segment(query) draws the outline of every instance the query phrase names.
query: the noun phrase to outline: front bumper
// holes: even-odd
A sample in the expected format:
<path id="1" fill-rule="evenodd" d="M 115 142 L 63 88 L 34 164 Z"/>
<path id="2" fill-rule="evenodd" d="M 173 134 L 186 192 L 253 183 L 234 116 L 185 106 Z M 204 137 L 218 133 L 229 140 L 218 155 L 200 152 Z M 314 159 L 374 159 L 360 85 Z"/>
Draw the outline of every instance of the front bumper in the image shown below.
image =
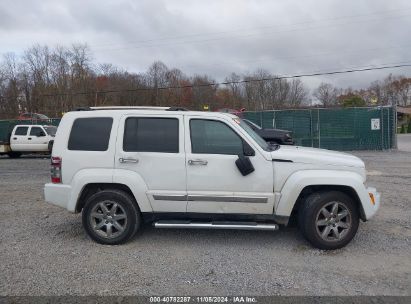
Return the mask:
<path id="1" fill-rule="evenodd" d="M 366 220 L 368 220 L 374 216 L 378 210 L 380 206 L 381 202 L 381 196 L 379 192 L 377 192 L 376 188 L 372 187 L 369 187 L 366 189 L 368 194 L 368 199 L 366 202 L 362 202 Z"/>

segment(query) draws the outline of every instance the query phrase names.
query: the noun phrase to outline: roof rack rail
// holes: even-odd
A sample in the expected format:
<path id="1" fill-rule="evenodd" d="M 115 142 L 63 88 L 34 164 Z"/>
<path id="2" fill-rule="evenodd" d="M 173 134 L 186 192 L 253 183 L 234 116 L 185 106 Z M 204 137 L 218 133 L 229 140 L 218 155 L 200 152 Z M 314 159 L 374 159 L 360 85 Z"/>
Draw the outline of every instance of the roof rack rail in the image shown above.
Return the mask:
<path id="1" fill-rule="evenodd" d="M 75 108 L 71 111 L 88 111 L 93 110 L 89 107 L 78 107 L 76 108 Z"/>
<path id="2" fill-rule="evenodd" d="M 169 107 L 166 111 L 189 111 L 189 109 L 182 107 L 178 107 L 173 106 Z"/>
<path id="3" fill-rule="evenodd" d="M 101 107 L 79 107 L 74 109 L 73 111 L 83 111 L 104 110 L 134 110 L 156 110 L 175 111 L 189 111 L 189 110 L 183 107 L 174 107 L 176 106 L 168 107 L 164 107 L 144 106 L 103 106 Z"/>

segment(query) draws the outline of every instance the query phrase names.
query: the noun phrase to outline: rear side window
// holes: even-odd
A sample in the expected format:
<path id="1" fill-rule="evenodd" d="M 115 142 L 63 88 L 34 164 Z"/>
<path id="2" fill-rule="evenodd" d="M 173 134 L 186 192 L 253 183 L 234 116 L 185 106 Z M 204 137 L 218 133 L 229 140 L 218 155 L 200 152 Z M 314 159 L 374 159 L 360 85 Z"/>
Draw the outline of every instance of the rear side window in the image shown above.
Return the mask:
<path id="1" fill-rule="evenodd" d="M 71 131 L 68 144 L 68 150 L 94 151 L 106 151 L 108 148 L 113 119 L 105 117 L 97 117 L 93 118 L 79 118 L 74 121 Z"/>
<path id="2" fill-rule="evenodd" d="M 45 133 L 44 132 L 40 127 L 32 127 L 30 131 L 30 135 L 33 136 L 39 136 Z"/>
<path id="3" fill-rule="evenodd" d="M 126 119 L 123 144 L 123 150 L 127 152 L 152 152 L 175 153 L 179 153 L 179 121 L 175 118 L 143 118 L 131 117 Z"/>
<path id="4" fill-rule="evenodd" d="M 18 127 L 15 132 L 14 135 L 22 136 L 27 135 L 28 127 Z"/>

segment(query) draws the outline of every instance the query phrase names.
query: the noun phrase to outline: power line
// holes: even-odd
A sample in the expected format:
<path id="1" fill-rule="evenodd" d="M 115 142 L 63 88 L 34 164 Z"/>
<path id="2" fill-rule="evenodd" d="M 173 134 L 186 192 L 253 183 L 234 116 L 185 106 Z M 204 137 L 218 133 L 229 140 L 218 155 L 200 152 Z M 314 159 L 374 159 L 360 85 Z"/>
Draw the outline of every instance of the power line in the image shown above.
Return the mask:
<path id="1" fill-rule="evenodd" d="M 288 24 L 272 25 L 265 26 L 252 28 L 245 28 L 222 31 L 207 33 L 202 33 L 181 35 L 177 35 L 173 36 L 142 40 L 132 41 L 127 42 L 123 43 L 109 43 L 97 45 L 91 45 L 92 48 L 105 48 L 110 46 L 123 45 L 137 44 L 154 42 L 159 41 L 171 40 L 175 40 L 193 37 L 210 36 L 229 34 L 233 33 L 263 30 L 273 28 L 290 27 L 294 26 L 311 24 L 316 23 L 321 23 L 325 22 L 342 20 L 347 19 L 369 17 L 367 16 L 391 15 L 396 12 L 402 12 L 411 10 L 411 7 L 404 7 L 402 8 L 392 9 L 390 10 L 378 11 L 371 13 L 366 14 L 348 15 L 344 16 L 327 18 L 316 20 L 306 21 Z"/>
<path id="2" fill-rule="evenodd" d="M 327 51 L 329 52 L 310 54 L 311 55 L 294 56 L 290 56 L 276 57 L 273 59 L 260 59 L 248 60 L 226 61 L 218 63 L 207 64 L 207 67 L 213 66 L 217 66 L 221 67 L 223 64 L 228 65 L 243 63 L 248 63 L 247 64 L 260 62 L 264 61 L 265 63 L 270 62 L 274 62 L 280 60 L 288 60 L 308 58 L 316 57 L 321 56 L 340 56 L 343 54 L 332 51 Z M 406 45 L 375 48 L 359 49 L 352 50 L 342 49 L 338 51 L 342 51 L 344 55 L 348 53 L 355 54 L 359 53 L 364 54 L 371 52 L 378 51 L 383 51 L 395 49 L 400 49 L 411 48 L 411 44 Z M 193 65 L 185 65 L 181 66 L 185 69 L 188 68 L 188 69 L 193 68 L 200 68 L 205 66 L 203 65 Z M 279 50 L 282 51 L 286 51 L 286 49 L 278 49 L 276 50 L 271 50 L 274 52 Z"/>
<path id="3" fill-rule="evenodd" d="M 260 35 L 264 34 L 263 39 L 272 38 L 272 34 L 286 33 L 304 31 L 327 29 L 333 28 L 341 26 L 349 26 L 361 23 L 369 22 L 375 21 L 380 22 L 383 20 L 395 18 L 396 19 L 403 17 L 407 17 L 411 14 L 408 14 L 396 16 L 392 16 L 384 18 L 364 19 L 336 24 L 326 25 L 328 26 L 305 27 L 285 30 L 273 31 L 266 33 L 261 32 L 255 33 L 248 33 L 248 34 L 240 32 L 236 34 L 231 36 L 227 36 L 217 37 L 205 39 L 196 39 L 177 41 L 171 41 L 158 44 L 145 44 L 134 46 L 103 49 L 95 49 L 94 47 L 94 52 L 110 51 L 114 51 L 131 49 L 135 49 L 154 48 L 167 46 L 174 45 L 179 45 L 203 43 L 213 42 L 230 39 L 231 38 L 248 38 L 256 35 Z"/>
<path id="4" fill-rule="evenodd" d="M 238 81 L 230 81 L 209 83 L 203 84 L 193 85 L 173 86 L 153 88 L 140 88 L 117 90 L 92 91 L 86 92 L 65 93 L 49 94 L 42 94 L 38 97 L 69 96 L 85 95 L 96 94 L 119 93 L 124 93 L 142 91 L 162 90 L 177 89 L 195 88 L 216 86 L 221 85 L 240 84 L 245 83 L 260 82 L 277 80 L 286 79 L 293 79 L 298 78 L 331 75 L 343 74 L 359 72 L 378 70 L 390 69 L 407 67 L 411 67 L 411 64 L 400 64 L 396 65 L 390 65 L 369 67 L 367 68 L 349 69 L 338 71 L 321 72 L 301 74 L 293 75 L 289 75 L 255 79 L 245 79 Z"/>

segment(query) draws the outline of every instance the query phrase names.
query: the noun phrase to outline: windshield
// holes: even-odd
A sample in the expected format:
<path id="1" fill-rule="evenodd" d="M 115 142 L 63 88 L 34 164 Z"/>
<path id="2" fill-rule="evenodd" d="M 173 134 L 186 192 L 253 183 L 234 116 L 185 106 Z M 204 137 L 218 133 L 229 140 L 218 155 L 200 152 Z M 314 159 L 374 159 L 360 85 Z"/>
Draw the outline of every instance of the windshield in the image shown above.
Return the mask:
<path id="1" fill-rule="evenodd" d="M 253 130 L 252 129 L 244 120 L 240 119 L 239 120 L 239 125 L 255 140 L 260 147 L 266 151 L 271 151 L 273 150 L 268 143 Z"/>
<path id="2" fill-rule="evenodd" d="M 57 127 L 53 126 L 44 126 L 44 128 L 46 131 L 48 135 L 55 136 L 57 129 Z"/>
<path id="3" fill-rule="evenodd" d="M 244 119 L 244 121 L 250 125 L 250 124 L 256 128 L 260 130 L 261 129 L 263 129 L 261 127 L 249 120 Z"/>

